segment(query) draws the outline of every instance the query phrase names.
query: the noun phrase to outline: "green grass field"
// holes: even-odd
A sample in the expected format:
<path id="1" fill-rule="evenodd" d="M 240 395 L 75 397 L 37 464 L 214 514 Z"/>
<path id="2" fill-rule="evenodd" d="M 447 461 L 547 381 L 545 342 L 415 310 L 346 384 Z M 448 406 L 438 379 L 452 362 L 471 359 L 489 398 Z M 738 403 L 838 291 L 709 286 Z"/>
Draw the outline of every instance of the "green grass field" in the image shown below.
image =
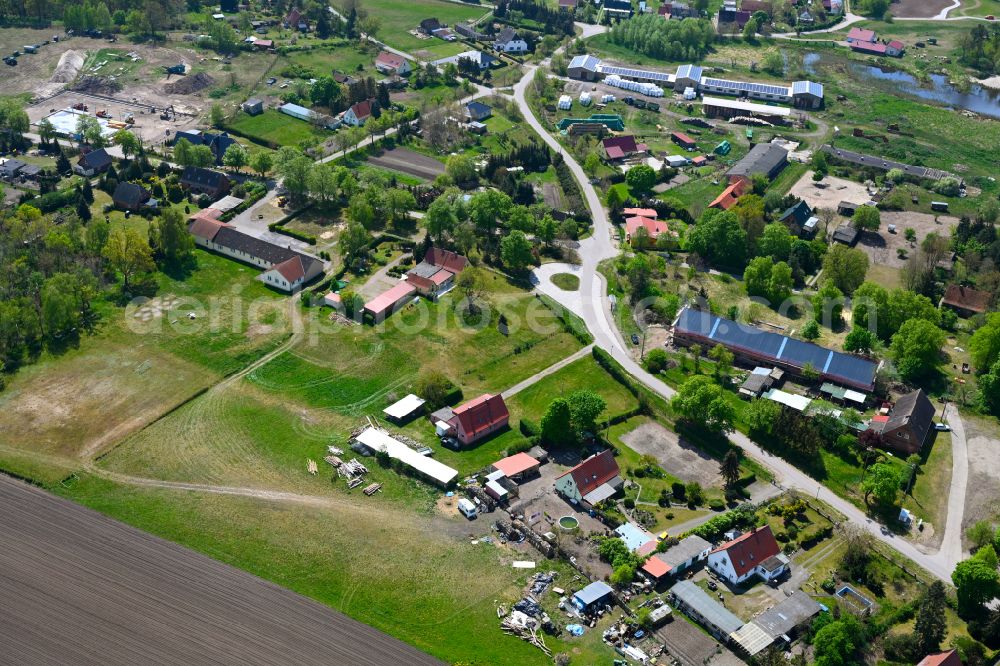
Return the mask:
<path id="1" fill-rule="evenodd" d="M 251 116 L 241 113 L 230 123 L 229 127 L 245 135 L 281 145 L 296 145 L 303 141 L 307 141 L 315 137 L 328 137 L 331 133 L 327 130 L 319 129 L 309 123 L 279 112 L 273 109 L 267 109 L 262 114 Z"/>
<path id="2" fill-rule="evenodd" d="M 387 510 L 374 497 L 328 507 L 271 503 L 250 498 L 133 488 L 86 476 L 59 491 L 67 497 L 153 533 L 260 576 L 333 607 L 452 663 L 516 663 L 530 666 L 551 663 L 537 648 L 500 632 L 493 601 L 515 602 L 528 575 L 511 568 L 509 562 L 521 555 L 490 544 L 471 545 L 462 533 L 482 534 L 490 530 L 485 522 L 468 524 Z"/>
<path id="3" fill-rule="evenodd" d="M 82 338 L 78 345 L 57 354 L 49 352 L 14 376 L 0 397 L 0 466 L 45 483 L 60 479 L 128 434 L 141 428 L 211 384 L 269 351 L 288 335 L 277 296 L 256 280 L 258 270 L 197 250 L 198 268 L 183 281 L 160 275 L 158 297 L 145 309 L 158 308 L 163 314 L 143 321 L 143 308 L 119 308 L 100 302 L 96 304 L 102 316 L 97 333 Z M 197 314 L 195 320 L 187 319 L 188 312 Z"/>
<path id="4" fill-rule="evenodd" d="M 474 6 L 436 0 L 415 0 L 411 2 L 399 2 L 395 0 L 365 0 L 363 7 L 369 14 L 378 18 L 381 23 L 377 36 L 391 46 L 416 55 L 422 54 L 440 58 L 459 53 L 468 49 L 467 45 L 457 42 L 446 42 L 436 38 L 420 39 L 409 32 L 419 27 L 420 21 L 427 18 L 436 18 L 443 24 L 452 26 L 457 22 L 479 19 L 488 13 L 488 9 Z"/>
<path id="5" fill-rule="evenodd" d="M 292 64 L 311 70 L 314 77 L 328 76 L 335 70 L 352 74 L 357 72 L 380 79 L 384 77 L 372 66 L 378 52 L 367 46 L 359 46 L 355 40 L 333 40 L 308 50 L 293 52 L 281 57 L 273 70 L 278 77 L 287 65 Z"/>

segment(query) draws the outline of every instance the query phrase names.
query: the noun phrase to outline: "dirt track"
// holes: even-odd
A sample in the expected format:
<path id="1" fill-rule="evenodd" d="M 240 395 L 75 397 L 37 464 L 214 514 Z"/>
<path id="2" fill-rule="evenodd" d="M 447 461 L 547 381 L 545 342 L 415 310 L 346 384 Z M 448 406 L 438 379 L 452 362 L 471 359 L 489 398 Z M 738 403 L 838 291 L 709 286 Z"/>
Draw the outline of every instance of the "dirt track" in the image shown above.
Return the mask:
<path id="1" fill-rule="evenodd" d="M 0 476 L 0 501 L 5 508 L 0 521 L 5 546 L 0 552 L 0 652 L 5 663 L 32 664 L 70 663 L 79 664 L 275 664 L 378 665 L 392 663 L 426 665 L 442 663 L 401 642 L 308 599 L 189 550 L 150 535 L 5 476 Z"/>

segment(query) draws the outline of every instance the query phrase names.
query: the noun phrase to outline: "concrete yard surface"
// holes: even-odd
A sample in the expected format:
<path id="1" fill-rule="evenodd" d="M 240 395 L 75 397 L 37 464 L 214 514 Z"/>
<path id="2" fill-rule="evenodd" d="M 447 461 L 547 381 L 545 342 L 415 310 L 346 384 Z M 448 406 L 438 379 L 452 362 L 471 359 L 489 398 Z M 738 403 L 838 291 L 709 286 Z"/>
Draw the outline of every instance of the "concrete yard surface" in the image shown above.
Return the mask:
<path id="1" fill-rule="evenodd" d="M 845 201 L 857 204 L 865 204 L 872 198 L 863 184 L 831 176 L 827 176 L 818 184 L 812 180 L 813 171 L 809 170 L 793 186 L 789 193 L 803 200 L 813 209 L 828 209 L 837 210 L 839 202 Z"/>
<path id="2" fill-rule="evenodd" d="M 386 664 L 430 665 L 443 663 L 406 644 L 320 604 L 254 576 L 111 519 L 6 476 L 0 475 L 0 502 L 5 507 L 0 522 L 5 544 L 0 556 L 0 662 L 22 664 L 308 664 L 372 666 Z"/>
<path id="3" fill-rule="evenodd" d="M 722 481 L 719 471 L 719 463 L 695 446 L 686 442 L 676 433 L 657 423 L 646 423 L 621 436 L 621 441 L 638 453 L 653 456 L 665 470 L 686 482 L 697 482 L 708 488 L 721 485 Z"/>

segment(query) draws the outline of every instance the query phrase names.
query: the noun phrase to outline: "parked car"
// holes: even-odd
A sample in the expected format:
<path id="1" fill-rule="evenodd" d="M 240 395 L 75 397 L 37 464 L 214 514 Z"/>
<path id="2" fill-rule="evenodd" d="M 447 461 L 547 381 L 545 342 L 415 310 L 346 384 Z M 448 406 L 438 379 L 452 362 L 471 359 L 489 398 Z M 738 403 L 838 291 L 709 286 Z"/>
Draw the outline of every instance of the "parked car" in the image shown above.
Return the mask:
<path id="1" fill-rule="evenodd" d="M 712 580 L 708 580 L 707 584 L 710 590 L 715 591 L 718 589 L 718 585 Z"/>
<path id="2" fill-rule="evenodd" d="M 946 432 L 951 431 L 951 427 L 947 423 L 935 423 L 935 430 L 940 431 Z"/>
<path id="3" fill-rule="evenodd" d="M 267 85 L 274 85 L 277 81 L 276 77 L 271 77 L 267 79 Z"/>
<path id="4" fill-rule="evenodd" d="M 636 333 L 632 333 L 634 334 L 631 334 L 631 342 L 636 345 L 640 344 L 639 343 L 639 337 Z"/>

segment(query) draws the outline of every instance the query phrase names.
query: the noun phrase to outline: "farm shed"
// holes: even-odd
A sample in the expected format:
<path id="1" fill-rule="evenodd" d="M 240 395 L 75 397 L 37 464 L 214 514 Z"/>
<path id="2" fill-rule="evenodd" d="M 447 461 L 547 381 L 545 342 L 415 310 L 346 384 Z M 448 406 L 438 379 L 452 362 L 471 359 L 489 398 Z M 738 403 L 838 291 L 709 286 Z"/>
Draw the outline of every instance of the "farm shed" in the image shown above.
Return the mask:
<path id="1" fill-rule="evenodd" d="M 387 418 L 396 423 L 402 423 L 408 421 L 420 413 L 426 401 L 414 394 L 409 394 L 386 408 L 383 411 Z"/>
<path id="2" fill-rule="evenodd" d="M 375 323 L 379 323 L 412 299 L 416 293 L 416 288 L 407 281 L 402 281 L 364 304 L 364 312 L 372 317 Z"/>
<path id="3" fill-rule="evenodd" d="M 601 581 L 596 581 L 591 583 L 581 590 L 573 594 L 572 601 L 577 608 L 583 611 L 587 611 L 603 605 L 611 603 L 613 591 L 609 585 Z"/>
<path id="4" fill-rule="evenodd" d="M 527 453 L 521 452 L 502 459 L 492 464 L 493 469 L 500 472 L 506 477 L 513 480 L 520 481 L 526 477 L 538 471 L 541 463 L 536 459 Z"/>
<path id="5" fill-rule="evenodd" d="M 375 452 L 384 452 L 391 458 L 399 461 L 423 477 L 443 487 L 447 487 L 459 474 L 456 470 L 434 459 L 419 453 L 405 444 L 395 439 L 382 430 L 369 426 L 355 437 L 355 441 Z"/>
<path id="6" fill-rule="evenodd" d="M 733 633 L 739 630 L 744 624 L 739 618 L 711 597 L 703 590 L 692 582 L 685 580 L 677 583 L 670 589 L 670 595 L 675 600 L 675 605 L 699 623 L 717 638 L 725 640 Z"/>
<path id="7" fill-rule="evenodd" d="M 755 618 L 752 623 L 759 626 L 766 634 L 775 639 L 793 637 L 796 630 L 814 617 L 819 614 L 823 607 L 806 593 L 801 590 L 797 590 L 792 594 Z"/>

